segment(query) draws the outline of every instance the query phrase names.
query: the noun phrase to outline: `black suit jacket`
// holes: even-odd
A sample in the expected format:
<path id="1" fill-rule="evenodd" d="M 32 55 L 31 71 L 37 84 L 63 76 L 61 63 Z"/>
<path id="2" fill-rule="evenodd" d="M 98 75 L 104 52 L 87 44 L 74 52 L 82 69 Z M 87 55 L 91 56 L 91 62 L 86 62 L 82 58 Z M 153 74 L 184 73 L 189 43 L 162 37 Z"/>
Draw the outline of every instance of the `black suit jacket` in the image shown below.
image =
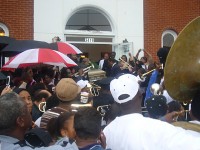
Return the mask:
<path id="1" fill-rule="evenodd" d="M 110 76 L 113 77 L 114 77 L 118 74 L 122 73 L 122 72 L 118 64 L 114 64 L 114 65 L 111 69 Z"/>

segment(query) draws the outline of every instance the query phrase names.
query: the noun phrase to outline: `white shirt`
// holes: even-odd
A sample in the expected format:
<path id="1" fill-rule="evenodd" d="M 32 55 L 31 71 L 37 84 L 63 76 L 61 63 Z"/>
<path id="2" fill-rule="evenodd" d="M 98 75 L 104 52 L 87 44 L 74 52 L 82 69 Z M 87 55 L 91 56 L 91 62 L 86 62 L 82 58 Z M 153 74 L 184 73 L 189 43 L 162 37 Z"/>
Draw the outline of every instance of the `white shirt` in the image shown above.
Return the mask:
<path id="1" fill-rule="evenodd" d="M 167 104 L 171 102 L 171 101 L 175 101 L 174 100 L 168 93 L 167 90 L 163 90 L 163 97 L 164 95 L 167 101 Z"/>
<path id="2" fill-rule="evenodd" d="M 104 59 L 102 59 L 101 61 L 100 59 L 99 65 L 99 69 L 103 69 Z"/>
<path id="3" fill-rule="evenodd" d="M 115 67 L 113 66 L 117 64 L 118 63 L 113 63 L 112 67 Z"/>
<path id="4" fill-rule="evenodd" d="M 41 119 L 41 117 L 39 117 L 35 122 L 35 124 L 39 127 L 40 127 Z"/>
<path id="5" fill-rule="evenodd" d="M 168 93 L 167 90 L 163 90 L 163 97 L 164 95 L 167 101 L 167 104 L 171 102 L 171 101 L 175 101 L 174 100 Z M 164 76 L 161 80 L 160 84 L 162 87 L 164 80 Z"/>
<path id="6" fill-rule="evenodd" d="M 142 68 L 146 70 L 147 72 L 148 68 L 149 65 L 148 64 L 144 64 L 143 66 L 142 64 Z"/>
<path id="7" fill-rule="evenodd" d="M 180 150 L 200 150 L 200 134 L 193 134 L 179 127 L 174 127 L 173 125 L 157 120 L 143 117 L 141 114 L 134 113 L 134 114 L 125 115 L 125 116 L 118 117 L 107 126 L 103 131 L 106 137 L 107 148 L 111 148 L 113 150 Z"/>

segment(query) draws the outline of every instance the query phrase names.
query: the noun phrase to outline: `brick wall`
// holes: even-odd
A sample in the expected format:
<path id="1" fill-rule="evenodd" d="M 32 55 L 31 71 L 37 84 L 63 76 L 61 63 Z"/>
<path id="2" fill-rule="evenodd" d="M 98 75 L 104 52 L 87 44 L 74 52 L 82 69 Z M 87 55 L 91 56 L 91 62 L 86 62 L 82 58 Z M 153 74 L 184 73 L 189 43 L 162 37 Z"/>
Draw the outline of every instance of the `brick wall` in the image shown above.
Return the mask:
<path id="1" fill-rule="evenodd" d="M 166 30 L 167 29 L 172 29 L 179 33 L 183 28 L 186 25 L 193 19 L 200 15 L 200 0 L 144 0 L 144 48 L 150 52 L 156 60 L 157 58 L 156 54 L 157 50 L 161 47 L 161 40 L 162 32 Z"/>
<path id="2" fill-rule="evenodd" d="M 5 24 L 8 27 L 9 31 L 10 37 L 13 37 L 17 39 L 33 39 L 33 6 L 34 8 L 33 1 L 35 0 L 0 0 L 0 22 Z"/>
<path id="3" fill-rule="evenodd" d="M 157 50 L 161 47 L 161 36 L 163 31 L 167 29 L 174 29 L 178 34 L 186 24 L 196 17 L 200 15 L 200 0 L 144 0 L 144 48 L 148 50 L 152 54 L 154 58 L 157 58 L 156 55 Z M 10 36 L 19 39 L 33 39 L 33 6 L 34 0 L 0 0 L 0 22 L 4 23 L 8 27 L 10 32 Z"/>

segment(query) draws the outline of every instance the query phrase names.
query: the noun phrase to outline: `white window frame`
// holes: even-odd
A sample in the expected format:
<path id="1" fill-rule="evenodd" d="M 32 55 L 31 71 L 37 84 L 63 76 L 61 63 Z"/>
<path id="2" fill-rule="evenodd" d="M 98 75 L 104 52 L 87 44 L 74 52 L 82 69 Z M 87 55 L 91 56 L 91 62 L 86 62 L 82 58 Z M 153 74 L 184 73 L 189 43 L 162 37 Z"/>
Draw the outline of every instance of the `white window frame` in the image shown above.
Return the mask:
<path id="1" fill-rule="evenodd" d="M 163 39 L 163 37 L 167 34 L 171 34 L 174 38 L 174 42 L 176 40 L 177 36 L 178 36 L 176 32 L 172 30 L 166 30 L 162 33 L 161 42 L 161 47 L 163 47 L 163 42 L 164 44 Z"/>
<path id="2" fill-rule="evenodd" d="M 6 25 L 2 23 L 0 23 L 0 27 L 4 30 L 5 34 L 5 36 L 9 36 L 9 31 Z"/>

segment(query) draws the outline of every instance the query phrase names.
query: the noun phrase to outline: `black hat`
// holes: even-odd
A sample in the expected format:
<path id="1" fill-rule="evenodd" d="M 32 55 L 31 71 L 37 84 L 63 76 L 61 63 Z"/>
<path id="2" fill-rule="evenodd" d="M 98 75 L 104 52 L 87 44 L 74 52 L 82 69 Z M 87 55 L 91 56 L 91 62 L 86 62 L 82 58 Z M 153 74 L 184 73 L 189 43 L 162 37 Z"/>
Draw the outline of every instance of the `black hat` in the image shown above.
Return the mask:
<path id="1" fill-rule="evenodd" d="M 96 81 L 96 84 L 101 85 L 99 86 L 104 85 L 109 85 L 110 83 L 113 79 L 113 77 L 106 77 L 108 78 L 104 78 L 100 80 Z"/>
<path id="2" fill-rule="evenodd" d="M 108 90 L 110 90 L 110 83 L 113 79 L 113 77 L 106 77 L 108 78 L 104 78 L 100 80 L 96 81 L 95 85 L 96 84 L 98 85 L 102 88 Z"/>
<path id="3" fill-rule="evenodd" d="M 27 142 L 30 142 L 28 143 L 35 147 L 45 147 L 49 146 L 49 145 L 52 141 L 52 139 L 49 133 L 46 131 L 40 128 L 34 128 L 32 129 L 26 133 L 24 137 Z"/>
<path id="4" fill-rule="evenodd" d="M 165 115 L 167 112 L 168 107 L 167 106 L 167 102 L 166 98 L 162 95 L 153 95 L 153 96 L 146 100 L 146 105 L 148 112 L 150 116 L 151 117 L 157 119 Z"/>

